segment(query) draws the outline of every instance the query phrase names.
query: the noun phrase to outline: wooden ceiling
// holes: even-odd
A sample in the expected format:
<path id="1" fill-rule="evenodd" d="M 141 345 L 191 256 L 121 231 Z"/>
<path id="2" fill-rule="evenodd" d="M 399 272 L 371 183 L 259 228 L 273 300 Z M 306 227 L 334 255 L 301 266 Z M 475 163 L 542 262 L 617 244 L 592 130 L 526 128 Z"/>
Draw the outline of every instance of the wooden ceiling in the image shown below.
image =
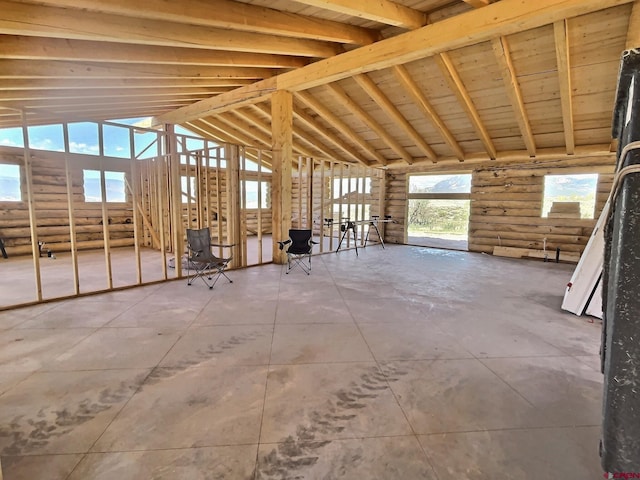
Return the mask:
<path id="1" fill-rule="evenodd" d="M 0 127 L 20 126 L 24 110 L 28 124 L 153 116 L 156 123 L 177 123 L 210 138 L 269 149 L 271 145 L 270 95 L 277 90 L 294 91 L 294 153 L 377 167 L 439 162 L 474 162 L 498 159 L 600 154 L 610 150 L 612 113 L 620 54 L 626 48 L 640 46 L 640 0 L 375 0 L 179 0 L 27 0 L 0 2 Z"/>

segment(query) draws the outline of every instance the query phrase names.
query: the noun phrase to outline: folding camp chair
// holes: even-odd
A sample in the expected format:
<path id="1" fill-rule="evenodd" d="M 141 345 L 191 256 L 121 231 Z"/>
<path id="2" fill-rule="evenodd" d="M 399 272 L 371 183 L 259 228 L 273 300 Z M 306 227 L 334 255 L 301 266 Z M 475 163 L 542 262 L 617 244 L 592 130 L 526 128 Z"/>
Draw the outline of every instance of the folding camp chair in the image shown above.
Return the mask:
<path id="1" fill-rule="evenodd" d="M 283 242 L 278 242 L 280 250 L 283 250 L 286 245 L 288 245 L 286 252 L 287 254 L 287 268 L 286 275 L 290 272 L 292 268 L 298 265 L 309 275 L 311 271 L 311 254 L 313 245 L 319 243 L 312 240 L 312 230 L 308 229 L 289 229 L 289 239 Z M 304 261 L 308 260 L 308 265 Z"/>
<path id="2" fill-rule="evenodd" d="M 222 247 L 229 248 L 234 245 L 211 244 L 210 232 L 208 228 L 201 229 L 186 229 L 188 250 L 187 269 L 188 286 L 192 284 L 194 279 L 200 277 L 208 287 L 212 289 L 222 274 L 232 284 L 232 280 L 226 275 L 225 270 L 233 257 L 224 258 L 220 258 L 213 254 L 212 247 Z M 195 270 L 193 276 L 190 270 Z"/>

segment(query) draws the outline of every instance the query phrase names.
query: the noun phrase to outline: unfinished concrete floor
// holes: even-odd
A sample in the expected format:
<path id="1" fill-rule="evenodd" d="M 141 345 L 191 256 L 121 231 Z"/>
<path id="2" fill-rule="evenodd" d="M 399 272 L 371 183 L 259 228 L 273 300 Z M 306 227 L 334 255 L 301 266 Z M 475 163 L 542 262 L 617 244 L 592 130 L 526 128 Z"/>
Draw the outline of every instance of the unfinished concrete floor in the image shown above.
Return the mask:
<path id="1" fill-rule="evenodd" d="M 228 273 L 235 283 L 221 280 L 212 292 L 201 282 L 188 288 L 183 280 L 0 313 L 0 453 L 5 480 L 111 479 L 421 479 L 456 480 L 519 479 L 580 480 L 602 478 L 598 455 L 602 379 L 598 369 L 599 325 L 560 311 L 561 297 L 574 266 L 496 258 L 484 255 L 399 246 L 375 247 L 314 257 L 311 277 L 296 269 L 286 276 L 279 265 L 267 265 Z"/>

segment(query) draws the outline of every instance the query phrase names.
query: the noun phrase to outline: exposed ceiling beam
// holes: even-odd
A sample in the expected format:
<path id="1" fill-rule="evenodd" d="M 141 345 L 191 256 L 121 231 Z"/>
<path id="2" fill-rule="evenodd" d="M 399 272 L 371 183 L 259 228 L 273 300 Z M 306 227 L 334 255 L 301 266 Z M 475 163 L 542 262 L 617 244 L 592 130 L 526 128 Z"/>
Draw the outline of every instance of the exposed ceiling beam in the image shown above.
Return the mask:
<path id="1" fill-rule="evenodd" d="M 81 102 L 95 98 L 130 98 L 165 97 L 177 96 L 185 97 L 196 96 L 209 97 L 224 92 L 229 87 L 195 88 L 188 89 L 171 87 L 150 89 L 128 88 L 113 89 L 107 88 L 85 89 L 59 89 L 47 90 L 43 89 L 35 92 L 32 90 L 16 90 L 2 89 L 0 86 L 0 102 L 5 101 L 17 101 L 26 100 L 39 101 L 55 99 L 72 102 L 77 101 Z"/>
<path id="2" fill-rule="evenodd" d="M 460 161 L 464 160 L 464 152 L 457 142 L 455 138 L 451 133 L 425 95 L 417 84 L 413 79 L 405 66 L 397 66 L 392 69 L 404 90 L 411 96 L 418 107 L 431 122 L 454 154 Z M 433 157 L 429 154 L 425 155 L 429 158 L 435 159 L 435 154 Z"/>
<path id="3" fill-rule="evenodd" d="M 237 78 L 252 79 L 269 78 L 274 70 L 251 67 L 215 67 L 164 65 L 126 64 L 88 63 L 61 61 L 44 62 L 40 61 L 0 59 L 0 78 L 32 77 L 45 78 L 67 77 L 80 78 L 103 78 L 107 77 L 142 78 L 172 78 L 176 77 L 195 78 Z"/>
<path id="4" fill-rule="evenodd" d="M 306 145 L 310 148 L 311 155 L 306 155 L 316 158 L 326 158 L 337 159 L 341 161 L 345 161 L 344 159 L 338 156 L 323 143 L 319 142 L 317 138 L 310 138 L 308 134 L 293 123 L 293 137 Z M 271 117 L 272 114 L 270 105 L 266 103 L 255 105 L 250 105 L 249 109 L 254 111 L 256 115 L 254 116 L 264 122 L 267 122 L 270 131 Z M 261 117 L 262 113 L 266 118 Z"/>
<path id="5" fill-rule="evenodd" d="M 475 8 L 479 8 L 487 6 L 491 3 L 491 0 L 462 0 L 466 3 L 470 5 Z"/>
<path id="6" fill-rule="evenodd" d="M 369 127 L 379 138 L 408 164 L 412 164 L 412 157 L 400 143 L 394 138 L 370 115 L 339 86 L 336 84 L 328 84 L 328 89 L 339 99 L 339 103 L 345 107 L 357 118 Z"/>
<path id="7" fill-rule="evenodd" d="M 205 49 L 162 46 L 128 44 L 120 43 L 46 38 L 11 35 L 0 35 L 0 58 L 35 60 L 59 60 L 122 63 L 167 64 L 275 68 L 297 68 L 308 64 L 308 58 L 245 52 L 229 52 Z"/>
<path id="8" fill-rule="evenodd" d="M 337 147 L 349 156 L 365 166 L 369 166 L 367 160 L 360 155 L 338 136 L 323 126 L 316 120 L 313 117 L 294 105 L 293 113 L 295 118 L 297 118 L 318 134 Z"/>
<path id="9" fill-rule="evenodd" d="M 128 78 L 92 78 L 90 83 L 83 79 L 73 78 L 16 78 L 4 79 L 0 78 L 0 90 L 72 90 L 77 93 L 86 90 L 103 88 L 110 89 L 128 89 L 132 88 L 144 90 L 149 89 L 178 88 L 187 90 L 194 88 L 228 88 L 252 84 L 251 79 L 202 79 L 180 78 L 154 78 L 150 79 Z"/>
<path id="10" fill-rule="evenodd" d="M 569 49 L 568 30 L 568 26 L 566 20 L 562 20 L 554 23 L 554 33 L 560 93 L 565 142 L 568 155 L 573 155 L 575 150 L 574 124 L 572 98 L 571 74 Z"/>
<path id="11" fill-rule="evenodd" d="M 229 0 L 182 0 L 178 2 L 151 0 L 137 0 L 133 2 L 129 0 L 27 0 L 28 3 L 44 4 L 54 7 L 62 7 L 156 20 L 161 20 L 228 29 L 302 38 L 314 39 L 332 42 L 366 45 L 379 39 L 376 31 L 338 22 L 294 14 L 273 9 Z"/>
<path id="12" fill-rule="evenodd" d="M 340 45 L 315 40 L 285 37 L 278 37 L 274 35 L 239 31 L 158 20 L 151 20 L 72 9 L 43 6 L 34 9 L 33 5 L 0 0 L 0 33 L 16 35 L 37 36 L 83 40 L 96 40 L 125 43 L 182 47 L 196 47 L 217 50 L 238 51 L 316 57 L 323 58 L 333 56 L 341 51 Z"/>
<path id="13" fill-rule="evenodd" d="M 533 135 L 525 108 L 524 103 L 511 58 L 508 43 L 505 36 L 492 40 L 492 46 L 504 83 L 508 97 L 516 118 L 524 142 L 527 150 L 531 156 L 536 156 L 536 148 Z"/>
<path id="14" fill-rule="evenodd" d="M 385 24 L 411 29 L 421 28 L 425 24 L 427 19 L 425 14 L 419 11 L 388 0 L 362 1 L 355 2 L 352 0 L 296 0 L 297 2 L 323 9 L 348 15 L 363 18 Z"/>
<path id="15" fill-rule="evenodd" d="M 492 140 L 465 86 L 450 57 L 447 53 L 441 53 L 433 58 L 439 66 L 441 72 L 461 106 L 466 113 L 472 125 L 490 158 L 495 160 L 497 152 Z"/>
<path id="16" fill-rule="evenodd" d="M 235 111 L 231 112 L 227 112 L 216 116 L 215 119 L 227 125 L 253 139 L 252 145 L 256 145 L 258 143 L 262 144 L 267 148 L 271 148 L 272 142 L 270 133 L 269 135 L 265 134 L 256 128 L 251 128 L 246 122 L 235 115 Z"/>
<path id="17" fill-rule="evenodd" d="M 272 143 L 272 132 L 270 124 L 267 125 L 264 120 L 263 120 L 252 112 L 248 112 L 240 109 L 236 109 L 232 113 L 254 128 L 263 133 L 271 145 Z M 301 145 L 294 140 L 292 143 L 294 151 L 302 155 L 312 157 L 318 155 L 311 150 Z"/>
<path id="18" fill-rule="evenodd" d="M 262 149 L 267 148 L 271 148 L 271 145 L 262 141 L 235 127 L 232 123 L 225 120 L 219 115 L 215 117 L 208 117 L 202 120 L 202 123 L 217 130 L 229 138 L 231 143 L 244 145 Z"/>
<path id="19" fill-rule="evenodd" d="M 343 121 L 324 104 L 316 99 L 307 92 L 297 92 L 296 97 L 300 99 L 307 107 L 314 111 L 335 129 L 344 135 L 361 148 L 377 161 L 381 165 L 386 165 L 386 159 L 378 152 L 349 126 Z"/>
<path id="20" fill-rule="evenodd" d="M 275 88 L 293 91 L 300 91 L 339 80 L 357 74 L 403 64 L 426 57 L 489 40 L 495 37 L 550 24 L 556 21 L 628 3 L 633 0 L 549 0 L 534 2 L 526 2 L 519 0 L 501 0 L 486 7 L 461 14 L 388 39 L 335 56 L 280 75 L 266 82 L 259 82 L 167 114 L 153 121 L 159 123 L 181 123 L 187 120 L 232 108 L 240 101 L 246 104 L 266 100 L 266 92 Z"/>
<path id="21" fill-rule="evenodd" d="M 393 103 L 389 99 L 375 83 L 372 79 L 365 74 L 361 74 L 353 77 L 360 86 L 386 113 L 411 139 L 422 153 L 429 158 L 435 161 L 437 155 L 423 138 L 407 120 Z"/>

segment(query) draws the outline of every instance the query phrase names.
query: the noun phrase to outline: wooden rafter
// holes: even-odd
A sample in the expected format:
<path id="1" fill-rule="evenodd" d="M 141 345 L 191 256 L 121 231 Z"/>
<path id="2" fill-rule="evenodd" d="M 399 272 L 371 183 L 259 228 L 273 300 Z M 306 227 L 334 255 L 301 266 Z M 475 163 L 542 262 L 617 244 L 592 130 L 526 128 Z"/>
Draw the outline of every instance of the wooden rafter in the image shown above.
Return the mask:
<path id="1" fill-rule="evenodd" d="M 232 113 L 248 124 L 264 134 L 263 138 L 270 143 L 272 134 L 270 124 L 268 125 L 254 114 L 241 109 L 237 109 L 230 113 Z M 301 145 L 294 140 L 293 143 L 293 150 L 298 153 L 307 156 L 314 156 L 313 151 Z"/>
<path id="2" fill-rule="evenodd" d="M 502 0 L 483 8 L 467 12 L 379 42 L 319 61 L 293 71 L 284 73 L 268 81 L 263 81 L 184 108 L 157 118 L 154 123 L 176 123 L 236 107 L 238 102 L 253 103 L 266 100 L 268 96 L 264 92 L 282 89 L 296 92 L 336 81 L 357 74 L 391 67 L 459 48 L 490 40 L 496 36 L 505 35 L 550 24 L 557 21 L 628 3 L 633 0 L 547 0 L 543 2 L 524 2 L 520 0 Z"/>
<path id="3" fill-rule="evenodd" d="M 98 63 L 89 65 L 78 62 L 60 61 L 53 61 L 49 62 L 11 59 L 7 60 L 0 59 L 0 78 L 72 78 L 76 79 L 89 78 L 174 78 L 178 77 L 191 78 L 230 78 L 253 79 L 270 78 L 273 73 L 273 69 L 223 66 L 219 67 L 180 65 L 152 65 L 128 63 L 124 64 Z"/>
<path id="4" fill-rule="evenodd" d="M 177 2 L 150 0 L 137 0 L 133 3 L 129 0 L 37 0 L 37 4 L 77 9 L 156 20 L 162 20 L 234 30 L 257 32 L 273 35 L 313 39 L 333 42 L 366 45 L 377 40 L 377 32 L 338 22 L 289 13 L 269 8 L 228 0 L 183 0 Z"/>
<path id="5" fill-rule="evenodd" d="M 231 143 L 239 144 L 256 147 L 257 148 L 270 148 L 270 144 L 258 138 L 254 135 L 251 135 L 243 129 L 239 129 L 234 123 L 225 118 L 221 115 L 216 115 L 216 117 L 209 117 L 203 120 L 203 122 L 220 131 L 229 137 Z"/>
<path id="6" fill-rule="evenodd" d="M 412 157 L 400 143 L 394 138 L 370 115 L 344 91 L 341 87 L 336 84 L 330 84 L 326 86 L 339 100 L 340 104 L 345 106 L 348 110 L 364 123 L 385 143 L 408 164 L 411 164 L 413 160 Z"/>
<path id="7" fill-rule="evenodd" d="M 33 37 L 13 35 L 1 35 L 0 40 L 1 45 L 0 58 L 31 60 L 58 60 L 121 63 L 166 64 L 273 68 L 298 68 L 307 64 L 309 59 L 301 57 L 245 52 L 230 52 L 205 49 L 147 45 L 126 44 L 122 43 Z"/>
<path id="8" fill-rule="evenodd" d="M 443 53 L 433 57 L 450 88 L 458 100 L 468 117 L 487 153 L 491 159 L 495 159 L 497 154 L 496 149 L 490 136 L 460 76 L 447 53 Z"/>
<path id="9" fill-rule="evenodd" d="M 419 28 L 426 23 L 426 15 L 418 10 L 412 9 L 388 0 L 365 1 L 355 2 L 351 0 L 296 0 L 300 3 L 348 15 L 364 18 L 385 24 L 412 29 Z"/>
<path id="10" fill-rule="evenodd" d="M 353 142 L 358 145 L 381 165 L 386 165 L 386 159 L 378 152 L 349 126 L 343 121 L 324 104 L 320 102 L 307 92 L 297 92 L 296 97 L 300 99 L 306 106 L 314 111 L 339 132 L 343 134 Z"/>
<path id="11" fill-rule="evenodd" d="M 479 8 L 484 7 L 490 4 L 492 0 L 462 0 L 466 3 L 470 5 L 475 8 Z"/>
<path id="12" fill-rule="evenodd" d="M 422 153 L 429 158 L 435 161 L 437 155 L 423 138 L 375 83 L 372 79 L 365 74 L 361 74 L 353 77 L 360 86 L 386 113 L 411 139 Z"/>
<path id="13" fill-rule="evenodd" d="M 492 45 L 501 73 L 509 100 L 512 107 L 524 141 L 527 150 L 530 156 L 536 156 L 536 148 L 533 135 L 525 108 L 524 103 L 511 58 L 507 40 L 505 36 L 492 40 Z"/>
<path id="14" fill-rule="evenodd" d="M 303 142 L 310 146 L 313 149 L 321 153 L 320 157 L 324 157 L 345 162 L 345 159 L 338 155 L 315 137 L 311 137 L 305 132 L 298 127 L 297 127 L 294 120 L 293 133 L 294 137 L 298 138 Z M 250 106 L 254 110 L 263 114 L 267 117 L 266 121 L 271 122 L 271 110 L 269 106 L 265 104 L 259 104 Z M 294 103 L 293 112 L 294 119 L 299 117 L 296 113 L 300 110 L 296 108 Z M 319 157 L 316 155 L 311 155 L 314 157 Z"/>
<path id="15" fill-rule="evenodd" d="M 414 100 L 416 104 L 427 118 L 431 121 L 435 128 L 459 160 L 464 160 L 464 152 L 457 142 L 455 138 L 451 133 L 418 85 L 413 79 L 405 66 L 395 66 L 394 72 L 404 90 L 408 92 Z"/>
<path id="16" fill-rule="evenodd" d="M 271 135 L 265 134 L 258 129 L 254 128 L 250 128 L 250 126 L 236 115 L 235 111 L 231 112 L 227 112 L 216 116 L 216 120 L 217 120 L 254 139 L 253 144 L 260 143 L 270 148 L 271 144 Z"/>
<path id="17" fill-rule="evenodd" d="M 0 88 L 0 102 L 13 101 L 23 101 L 40 102 L 54 100 L 59 100 L 71 103 L 80 103 L 87 100 L 94 100 L 107 99 L 111 97 L 128 101 L 133 98 L 138 98 L 143 99 L 163 96 L 168 97 L 181 97 L 185 98 L 198 96 L 205 97 L 209 97 L 227 91 L 228 87 L 196 88 L 190 89 L 170 87 L 165 88 L 147 89 L 130 88 L 112 89 L 105 88 L 93 89 L 66 89 L 40 90 L 35 93 L 31 90 L 4 90 Z"/>
<path id="18" fill-rule="evenodd" d="M 77 92 L 94 89 L 137 89 L 142 91 L 148 89 L 177 88 L 187 90 L 194 88 L 229 88 L 252 84 L 251 79 L 203 79 L 181 78 L 155 78 L 151 79 L 127 78 L 93 78 L 90 83 L 75 78 L 17 78 L 6 79 L 0 78 L 0 90 L 35 90 L 39 91 L 70 90 Z"/>
<path id="19" fill-rule="evenodd" d="M 36 10 L 32 5 L 0 0 L 0 33 L 16 35 L 41 36 L 82 40 L 93 40 L 98 37 L 105 41 L 139 44 L 181 47 L 195 47 L 216 50 L 238 51 L 318 57 L 329 57 L 341 52 L 339 45 L 315 40 L 274 36 L 270 34 L 257 33 L 158 20 L 143 19 L 109 14 L 45 6 L 39 6 Z"/>
<path id="20" fill-rule="evenodd" d="M 568 26 L 566 20 L 554 22 L 554 33 L 560 93 L 564 131 L 564 135 L 567 152 L 570 155 L 574 154 L 575 148 L 574 124 L 572 98 L 571 75 L 568 34 Z"/>
<path id="21" fill-rule="evenodd" d="M 304 123 L 318 134 L 326 139 L 348 155 L 349 156 L 365 166 L 369 166 L 369 163 L 360 155 L 356 152 L 345 142 L 335 134 L 317 122 L 313 117 L 294 105 L 294 109 L 293 111 L 294 117 L 298 119 Z"/>

